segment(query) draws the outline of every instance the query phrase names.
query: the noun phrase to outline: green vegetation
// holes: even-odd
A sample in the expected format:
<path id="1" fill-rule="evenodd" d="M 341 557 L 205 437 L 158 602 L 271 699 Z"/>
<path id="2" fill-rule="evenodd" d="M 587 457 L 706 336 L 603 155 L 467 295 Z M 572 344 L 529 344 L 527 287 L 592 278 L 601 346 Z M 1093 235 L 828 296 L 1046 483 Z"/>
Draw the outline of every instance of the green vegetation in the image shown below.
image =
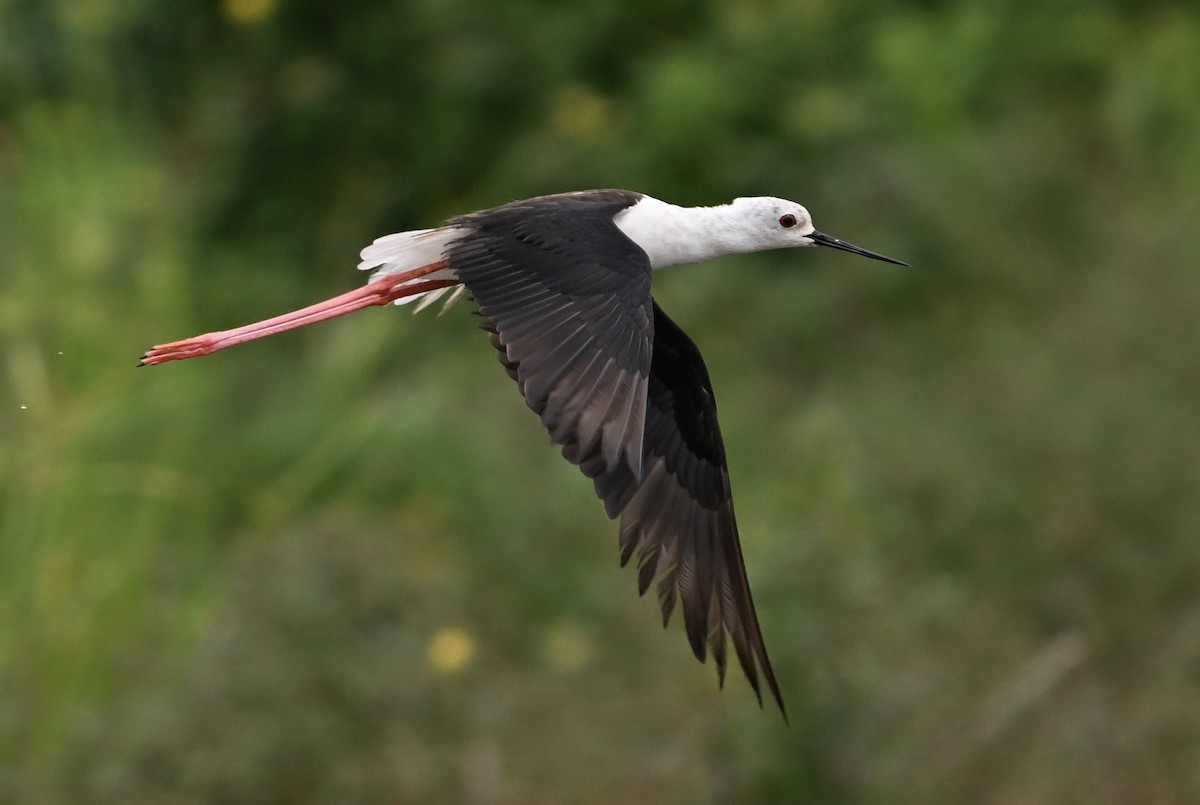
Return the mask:
<path id="1" fill-rule="evenodd" d="M 173 3 L 9 0 L 0 12 L 0 802 L 1182 802 L 1200 801 L 1200 11 L 1194 4 L 1105 2 L 543 2 L 242 0 Z M 668 272 L 657 279 L 659 300 L 702 346 L 717 387 L 751 581 L 793 726 L 758 708 L 738 674 L 718 694 L 712 669 L 693 662 L 678 623 L 662 634 L 653 601 L 636 599 L 634 574 L 616 569 L 616 535 L 584 479 L 556 455 L 463 305 L 443 317 L 377 310 L 187 363 L 134 370 L 148 345 L 259 319 L 354 287 L 356 251 L 373 238 L 521 196 L 593 186 L 625 186 L 689 205 L 767 193 L 807 203 L 822 230 L 913 263 L 905 270 L 835 253 L 770 253 Z"/>

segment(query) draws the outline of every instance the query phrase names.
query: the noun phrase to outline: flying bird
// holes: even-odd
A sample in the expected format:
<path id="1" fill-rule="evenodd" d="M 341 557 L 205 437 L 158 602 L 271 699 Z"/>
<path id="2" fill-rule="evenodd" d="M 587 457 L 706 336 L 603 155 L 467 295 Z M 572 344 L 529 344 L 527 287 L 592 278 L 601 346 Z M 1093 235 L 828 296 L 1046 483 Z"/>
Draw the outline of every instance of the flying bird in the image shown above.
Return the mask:
<path id="1" fill-rule="evenodd" d="M 441 299 L 448 308 L 465 292 L 474 298 L 501 362 L 568 461 L 590 478 L 609 518 L 620 518 L 619 542 L 621 566 L 637 557 L 639 594 L 656 582 L 665 627 L 678 602 L 692 651 L 701 662 L 711 653 L 723 687 L 729 641 L 761 707 L 760 672 L 786 721 L 786 711 L 756 615 L 739 542 L 726 459 L 711 381 L 697 346 L 651 298 L 651 272 L 670 266 L 700 262 L 725 255 L 791 247 L 824 246 L 895 264 L 908 264 L 858 247 L 815 230 L 808 211 L 798 203 L 773 197 L 738 198 L 726 205 L 686 208 L 626 190 L 591 190 L 536 197 L 453 218 L 443 227 L 385 235 L 362 250 L 359 268 L 374 271 L 364 287 L 311 306 L 253 324 L 156 346 L 141 357 L 140 366 L 206 355 L 223 348 L 376 305 L 416 302 L 417 311 Z"/>

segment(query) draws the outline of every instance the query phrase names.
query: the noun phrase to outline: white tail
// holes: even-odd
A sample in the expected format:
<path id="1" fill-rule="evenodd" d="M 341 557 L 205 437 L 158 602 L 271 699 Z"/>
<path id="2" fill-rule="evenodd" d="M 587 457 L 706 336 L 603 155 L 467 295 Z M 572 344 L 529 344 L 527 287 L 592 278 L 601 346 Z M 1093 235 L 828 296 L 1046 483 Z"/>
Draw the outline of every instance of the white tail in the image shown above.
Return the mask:
<path id="1" fill-rule="evenodd" d="M 371 281 L 413 270 L 444 259 L 444 254 L 448 244 L 462 233 L 453 226 L 388 234 L 379 238 L 360 252 L 361 261 L 358 265 L 359 270 L 373 270 Z M 394 304 L 401 305 L 416 301 L 413 313 L 419 312 L 442 298 L 446 298 L 443 311 L 447 309 L 462 296 L 465 287 L 460 285 L 435 289 L 396 300 Z M 434 280 L 457 280 L 457 273 L 448 267 L 412 280 L 409 284 Z"/>

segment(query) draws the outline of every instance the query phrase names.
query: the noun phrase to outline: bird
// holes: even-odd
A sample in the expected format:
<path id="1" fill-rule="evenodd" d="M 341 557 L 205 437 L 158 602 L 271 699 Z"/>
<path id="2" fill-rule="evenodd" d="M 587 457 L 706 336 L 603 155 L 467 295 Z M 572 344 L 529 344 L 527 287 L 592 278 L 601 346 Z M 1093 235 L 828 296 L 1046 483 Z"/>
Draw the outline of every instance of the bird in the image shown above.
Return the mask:
<path id="1" fill-rule="evenodd" d="M 651 297 L 651 275 L 658 270 L 733 254 L 818 245 L 902 266 L 908 264 L 817 231 L 805 206 L 776 197 L 742 197 L 718 206 L 681 207 L 632 190 L 601 189 L 540 196 L 454 217 L 441 227 L 384 235 L 362 250 L 358 268 L 373 271 L 366 285 L 315 305 L 249 325 L 155 346 L 142 356 L 139 367 L 194 357 L 372 306 L 413 303 L 416 312 L 442 300 L 445 311 L 465 293 L 472 297 L 501 363 L 564 456 L 590 479 L 609 519 L 619 519 L 620 566 L 635 558 L 639 596 L 655 585 L 664 628 L 679 604 L 690 649 L 702 664 L 711 655 L 723 688 L 730 644 L 761 709 L 763 702 L 760 674 L 786 722 L 787 713 L 755 611 L 736 524 L 727 462 L 711 380 L 698 347 Z"/>

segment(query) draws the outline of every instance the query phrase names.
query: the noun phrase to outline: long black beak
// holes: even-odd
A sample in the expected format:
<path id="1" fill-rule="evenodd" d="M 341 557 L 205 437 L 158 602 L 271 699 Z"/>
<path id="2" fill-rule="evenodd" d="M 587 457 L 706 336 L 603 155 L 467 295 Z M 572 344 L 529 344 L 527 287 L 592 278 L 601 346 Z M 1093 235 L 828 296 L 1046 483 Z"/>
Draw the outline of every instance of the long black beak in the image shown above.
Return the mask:
<path id="1" fill-rule="evenodd" d="M 845 251 L 885 262 L 908 267 L 908 263 L 864 249 L 818 231 L 814 231 L 806 236 L 813 241 L 816 245 L 829 247 Z"/>

